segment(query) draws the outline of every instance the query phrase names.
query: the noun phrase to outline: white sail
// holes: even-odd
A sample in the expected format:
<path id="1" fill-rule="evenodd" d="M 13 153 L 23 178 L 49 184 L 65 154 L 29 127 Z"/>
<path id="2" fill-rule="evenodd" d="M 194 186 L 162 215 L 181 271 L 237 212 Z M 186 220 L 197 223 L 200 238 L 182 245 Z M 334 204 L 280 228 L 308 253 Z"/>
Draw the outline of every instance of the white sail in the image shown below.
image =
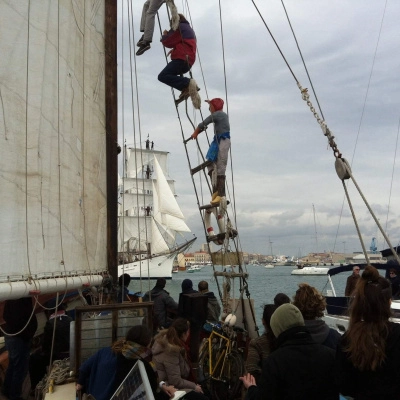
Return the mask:
<path id="1" fill-rule="evenodd" d="M 156 156 L 154 159 L 154 166 L 157 177 L 157 191 L 158 195 L 159 205 L 160 212 L 170 215 L 172 215 L 178 218 L 185 219 L 176 200 L 174 194 L 170 189 L 170 187 L 166 179 L 158 162 Z"/>
<path id="2" fill-rule="evenodd" d="M 104 2 L 93 9 L 90 2 L 75 2 L 43 0 L 30 2 L 0 2 L 0 98 L 0 253 L 2 257 L 1 280 L 17 281 L 48 276 L 81 275 L 89 276 L 107 269 L 106 172 L 105 146 L 106 142 L 105 119 L 104 42 Z M 15 299 L 26 292 L 16 290 L 6 295 Z M 79 279 L 67 287 L 71 289 L 81 284 Z"/>
<path id="3" fill-rule="evenodd" d="M 119 249 L 135 255 L 136 262 L 119 269 L 127 268 L 135 275 L 143 276 L 142 268 L 147 264 L 143 261 L 149 250 L 152 261 L 151 276 L 157 277 L 162 276 L 166 277 L 171 276 L 171 271 L 164 273 L 169 270 L 165 265 L 168 259 L 168 266 L 174 259 L 169 260 L 176 249 L 176 232 L 191 232 L 184 220 L 184 216 L 175 198 L 174 189 L 174 181 L 167 178 L 167 153 L 159 151 L 126 148 L 125 163 L 127 176 L 123 180 L 122 195 L 120 199 L 119 240 Z M 154 260 L 159 258 L 159 254 L 163 260 L 158 271 Z"/>

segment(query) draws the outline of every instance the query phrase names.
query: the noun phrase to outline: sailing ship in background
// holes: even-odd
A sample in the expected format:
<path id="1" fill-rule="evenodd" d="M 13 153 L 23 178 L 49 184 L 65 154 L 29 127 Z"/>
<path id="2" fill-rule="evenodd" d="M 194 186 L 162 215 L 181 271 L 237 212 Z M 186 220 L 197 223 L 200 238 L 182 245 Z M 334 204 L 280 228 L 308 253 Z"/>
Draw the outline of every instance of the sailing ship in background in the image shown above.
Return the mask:
<path id="1" fill-rule="evenodd" d="M 172 278 L 173 262 L 177 255 L 189 248 L 197 237 L 178 245 L 176 239 L 177 234 L 183 234 L 191 231 L 184 221 L 184 216 L 176 200 L 175 195 L 174 181 L 168 177 L 168 152 L 150 149 L 132 148 L 125 146 L 125 175 L 120 182 L 120 192 L 118 220 L 118 241 L 119 259 L 118 276 L 128 272 L 132 279 L 145 278 Z"/>

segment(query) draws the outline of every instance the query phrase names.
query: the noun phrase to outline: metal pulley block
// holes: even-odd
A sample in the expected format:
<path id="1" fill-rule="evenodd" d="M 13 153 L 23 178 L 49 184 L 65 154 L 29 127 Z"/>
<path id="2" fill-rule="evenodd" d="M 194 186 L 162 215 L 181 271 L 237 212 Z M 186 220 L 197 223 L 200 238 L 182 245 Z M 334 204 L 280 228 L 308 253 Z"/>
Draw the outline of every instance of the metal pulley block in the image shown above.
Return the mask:
<path id="1" fill-rule="evenodd" d="M 338 176 L 341 180 L 345 180 L 350 178 L 351 168 L 347 161 L 343 158 L 336 158 L 335 165 L 336 172 Z"/>

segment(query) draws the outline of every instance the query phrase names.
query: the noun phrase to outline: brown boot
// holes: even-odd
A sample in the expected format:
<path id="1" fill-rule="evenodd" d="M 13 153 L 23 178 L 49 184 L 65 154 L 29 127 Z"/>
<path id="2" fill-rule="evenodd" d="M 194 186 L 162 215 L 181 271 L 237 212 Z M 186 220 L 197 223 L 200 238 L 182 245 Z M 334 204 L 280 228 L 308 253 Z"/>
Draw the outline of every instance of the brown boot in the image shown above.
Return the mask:
<path id="1" fill-rule="evenodd" d="M 217 178 L 217 196 L 211 200 L 211 204 L 214 205 L 220 204 L 222 196 L 223 197 L 225 197 L 225 175 L 218 175 Z"/>
<path id="2" fill-rule="evenodd" d="M 225 184 L 226 176 L 224 175 L 218 175 L 217 178 L 217 184 L 218 192 L 220 197 L 224 197 L 226 196 L 225 191 Z"/>
<path id="3" fill-rule="evenodd" d="M 213 193 L 212 198 L 210 202 L 213 205 L 218 205 L 220 203 L 221 199 L 222 198 L 218 195 L 218 191 Z"/>

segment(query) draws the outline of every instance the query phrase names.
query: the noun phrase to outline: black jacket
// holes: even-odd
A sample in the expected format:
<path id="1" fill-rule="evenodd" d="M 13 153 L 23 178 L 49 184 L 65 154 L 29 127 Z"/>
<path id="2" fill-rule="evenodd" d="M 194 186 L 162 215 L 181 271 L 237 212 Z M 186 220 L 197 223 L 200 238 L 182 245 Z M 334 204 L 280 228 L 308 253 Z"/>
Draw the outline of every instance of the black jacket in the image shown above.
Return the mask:
<path id="1" fill-rule="evenodd" d="M 153 329 L 159 328 L 161 327 L 165 328 L 169 326 L 172 320 L 168 316 L 168 312 L 174 312 L 176 313 L 178 309 L 178 305 L 165 289 L 155 286 L 151 291 L 146 293 L 143 298 L 143 302 L 150 301 L 150 294 L 151 292 L 151 299 L 154 303 L 154 307 L 153 312 L 154 312 Z"/>
<path id="2" fill-rule="evenodd" d="M 382 366 L 378 368 L 375 372 L 369 371 L 362 372 L 354 367 L 348 359 L 348 353 L 343 352 L 343 347 L 346 342 L 346 335 L 342 336 L 342 340 L 339 344 L 336 356 L 336 373 L 337 381 L 340 391 L 343 395 L 350 396 L 357 400 L 396 400 L 400 399 L 400 325 L 396 323 L 390 322 L 389 325 L 390 332 L 386 342 L 386 359 Z"/>
<path id="3" fill-rule="evenodd" d="M 30 320 L 33 309 L 32 297 L 25 297 L 15 300 L 7 300 L 4 307 L 3 318 L 6 323 L 4 329 L 6 333 L 16 333 L 24 329 L 23 331 L 16 335 L 25 341 L 30 341 L 34 337 L 37 327 L 37 319 L 35 313 Z"/>
<path id="4" fill-rule="evenodd" d="M 250 386 L 245 400 L 262 400 L 268 398 L 268 400 L 339 400 L 339 393 L 334 382 L 335 351 L 323 345 L 315 343 L 305 327 L 293 327 L 282 333 L 277 339 L 277 348 L 263 362 L 261 382 L 259 386 Z"/>

